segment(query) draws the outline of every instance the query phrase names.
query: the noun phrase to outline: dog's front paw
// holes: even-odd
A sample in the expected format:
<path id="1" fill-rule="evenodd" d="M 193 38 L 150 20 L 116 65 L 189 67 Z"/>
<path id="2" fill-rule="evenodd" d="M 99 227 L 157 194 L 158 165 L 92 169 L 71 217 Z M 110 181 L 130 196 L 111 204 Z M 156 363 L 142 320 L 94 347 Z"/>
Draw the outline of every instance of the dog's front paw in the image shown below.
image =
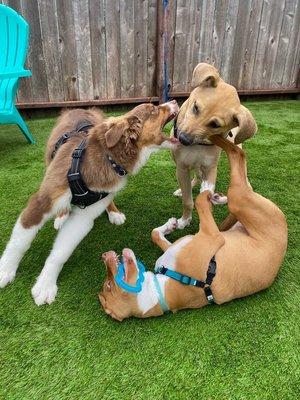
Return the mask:
<path id="1" fill-rule="evenodd" d="M 68 218 L 69 216 L 69 214 L 64 214 L 64 215 L 56 217 L 54 221 L 54 228 L 57 230 L 59 230 L 63 225 Z"/>
<path id="2" fill-rule="evenodd" d="M 173 192 L 173 195 L 177 197 L 182 197 L 182 193 L 181 189 L 177 189 L 177 190 Z"/>
<path id="3" fill-rule="evenodd" d="M 32 295 L 37 306 L 38 305 L 39 306 L 45 304 L 49 304 L 53 303 L 56 297 L 58 289 L 56 284 L 48 282 L 42 280 L 38 280 L 31 290 Z"/>
<path id="4" fill-rule="evenodd" d="M 14 270 L 8 269 L 4 267 L 0 267 L 0 288 L 4 288 L 5 286 L 13 281 L 15 277 L 16 273 Z"/>
<path id="5" fill-rule="evenodd" d="M 192 217 L 186 218 L 181 217 L 181 218 L 177 220 L 177 228 L 179 229 L 183 229 L 187 226 L 190 225 L 191 221 L 192 221 Z"/>
<path id="6" fill-rule="evenodd" d="M 119 225 L 124 224 L 126 220 L 126 216 L 123 213 L 111 211 L 112 212 L 108 212 L 108 216 L 110 223 L 117 225 Z"/>
<path id="7" fill-rule="evenodd" d="M 210 202 L 215 205 L 220 205 L 227 204 L 227 196 L 226 196 L 221 193 L 219 193 L 215 192 L 211 197 Z"/>

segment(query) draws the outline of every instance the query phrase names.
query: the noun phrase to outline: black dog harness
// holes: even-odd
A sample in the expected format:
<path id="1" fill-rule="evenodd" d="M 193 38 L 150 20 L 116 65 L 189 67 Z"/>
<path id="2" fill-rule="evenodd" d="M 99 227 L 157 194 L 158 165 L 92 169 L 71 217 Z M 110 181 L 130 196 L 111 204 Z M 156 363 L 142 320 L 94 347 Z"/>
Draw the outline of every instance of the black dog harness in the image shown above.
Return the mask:
<path id="1" fill-rule="evenodd" d="M 194 278 L 182 274 L 178 272 L 163 266 L 157 267 L 155 271 L 156 274 L 162 274 L 171 278 L 183 284 L 202 288 L 204 290 L 206 298 L 209 303 L 215 303 L 213 295 L 210 287 L 216 274 L 216 265 L 215 256 L 213 256 L 210 261 L 208 267 L 206 280 L 204 281 L 198 280 Z"/>
<path id="2" fill-rule="evenodd" d="M 89 189 L 85 183 L 80 170 L 81 163 L 86 149 L 87 141 L 85 137 L 80 143 L 78 147 L 73 152 L 71 166 L 68 172 L 67 177 L 72 196 L 71 203 L 81 208 L 84 208 L 97 202 L 98 201 L 103 199 L 108 196 L 109 192 L 96 192 Z M 63 134 L 56 143 L 52 154 L 52 158 L 54 157 L 60 146 L 79 133 L 83 133 L 87 136 L 89 131 L 94 125 L 86 121 L 78 125 L 76 129 L 68 133 Z M 125 169 L 119 165 L 108 155 L 107 158 L 112 167 L 121 178 L 128 174 Z"/>

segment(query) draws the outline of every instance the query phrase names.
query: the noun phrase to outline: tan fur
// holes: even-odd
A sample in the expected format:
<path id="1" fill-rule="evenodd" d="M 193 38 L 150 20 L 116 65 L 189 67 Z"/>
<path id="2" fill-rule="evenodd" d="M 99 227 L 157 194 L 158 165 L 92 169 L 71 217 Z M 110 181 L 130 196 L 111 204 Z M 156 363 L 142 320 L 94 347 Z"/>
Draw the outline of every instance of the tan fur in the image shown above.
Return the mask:
<path id="1" fill-rule="evenodd" d="M 234 138 L 235 143 L 240 143 L 254 135 L 257 129 L 255 121 L 252 115 L 248 109 L 241 105 L 236 89 L 221 79 L 216 68 L 208 64 L 200 63 L 196 67 L 193 73 L 192 82 L 192 91 L 189 97 L 183 104 L 180 110 L 177 121 L 178 131 L 185 132 L 187 136 L 193 140 L 194 145 L 190 146 L 181 145 L 172 153 L 177 167 L 177 177 L 182 194 L 183 210 L 183 218 L 187 219 L 191 217 L 193 207 L 192 188 L 190 177 L 190 171 L 195 171 L 197 178 L 201 181 L 207 181 L 214 185 L 216 181 L 218 160 L 220 156 L 221 150 L 218 146 L 207 146 L 196 144 L 201 142 L 209 143 L 210 136 L 217 134 L 224 136 L 233 129 Z M 221 125 L 215 129 L 215 124 Z M 198 113 L 195 112 L 195 106 L 197 107 Z"/>
<path id="2" fill-rule="evenodd" d="M 205 191 L 197 196 L 196 207 L 200 220 L 199 232 L 180 250 L 176 257 L 175 269 L 181 273 L 205 281 L 209 261 L 214 254 L 217 266 L 216 275 L 211 286 L 216 303 L 221 304 L 231 300 L 253 294 L 270 286 L 274 280 L 282 263 L 287 247 L 287 227 L 284 215 L 274 203 L 254 192 L 248 182 L 245 156 L 244 151 L 226 139 L 217 135 L 210 138 L 214 143 L 225 150 L 231 167 L 231 179 L 228 194 L 228 207 L 231 215 L 227 220 L 223 227 L 228 226 L 229 230 L 220 232 L 214 220 L 210 201 L 211 195 L 209 191 Z M 145 317 L 162 315 L 161 307 L 157 305 L 144 314 L 139 310 L 136 295 L 127 293 L 115 285 L 113 278 L 114 273 L 110 273 L 99 296 L 104 309 L 109 309 L 109 314 L 119 320 L 130 316 Z M 184 285 L 170 278 L 165 285 L 165 297 L 170 310 L 175 311 L 186 308 L 199 308 L 208 304 L 204 292 L 201 288 Z M 172 244 L 162 240 L 155 230 L 151 236 L 154 242 L 165 251 L 179 242 Z M 113 282 L 110 292 L 105 289 L 108 281 Z M 116 265 L 110 258 L 111 267 L 116 269 Z M 239 222 L 232 227 L 233 218 Z"/>

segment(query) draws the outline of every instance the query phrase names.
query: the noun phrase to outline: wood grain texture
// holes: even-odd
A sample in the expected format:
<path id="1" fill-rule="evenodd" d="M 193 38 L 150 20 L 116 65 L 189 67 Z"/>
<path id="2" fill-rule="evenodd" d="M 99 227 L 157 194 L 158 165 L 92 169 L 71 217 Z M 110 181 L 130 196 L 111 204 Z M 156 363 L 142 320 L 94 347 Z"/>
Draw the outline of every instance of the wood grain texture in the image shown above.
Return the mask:
<path id="1" fill-rule="evenodd" d="M 107 98 L 117 98 L 121 97 L 121 76 L 120 69 L 121 71 L 120 52 L 120 7 L 119 0 L 106 0 L 106 60 L 107 82 Z"/>
<path id="2" fill-rule="evenodd" d="M 91 53 L 92 57 L 91 62 L 93 78 L 93 99 L 107 98 L 107 88 L 106 43 L 106 20 L 105 15 L 106 9 L 105 4 L 105 0 L 90 0 L 89 3 L 90 27 L 91 47 Z M 86 62 L 90 62 L 87 59 Z"/>
<path id="3" fill-rule="evenodd" d="M 52 3 L 47 0 L 38 0 L 39 13 L 40 17 L 43 52 L 45 61 L 45 67 L 48 87 L 49 101 L 58 101 L 64 97 L 63 77 L 61 61 L 59 49 L 59 43 L 58 22 L 56 4 Z"/>
<path id="4" fill-rule="evenodd" d="M 18 102 L 26 104 L 43 103 L 59 104 L 64 101 L 92 102 L 121 99 L 157 97 L 158 70 L 157 47 L 158 40 L 157 21 L 158 4 L 162 4 L 160 0 L 0 0 L 4 4 L 11 6 L 27 20 L 30 26 L 30 46 L 26 64 L 33 73 L 33 78 L 21 79 L 17 96 Z M 300 32 L 300 0 L 169 0 L 168 27 L 168 64 L 170 88 L 171 93 L 188 93 L 193 69 L 199 61 L 211 63 L 219 68 L 222 77 L 236 86 L 241 92 L 262 89 L 291 90 L 299 84 Z"/>

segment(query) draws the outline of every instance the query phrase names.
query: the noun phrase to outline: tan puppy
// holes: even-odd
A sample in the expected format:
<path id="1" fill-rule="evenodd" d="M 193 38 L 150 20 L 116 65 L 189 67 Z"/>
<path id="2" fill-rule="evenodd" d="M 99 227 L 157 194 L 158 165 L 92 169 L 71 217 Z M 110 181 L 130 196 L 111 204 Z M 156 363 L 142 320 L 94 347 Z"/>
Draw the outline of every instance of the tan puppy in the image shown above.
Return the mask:
<path id="1" fill-rule="evenodd" d="M 216 68 L 208 64 L 199 63 L 194 70 L 191 84 L 193 89 L 189 97 L 183 104 L 180 110 L 174 130 L 173 135 L 178 138 L 181 143 L 172 153 L 176 164 L 176 173 L 180 188 L 173 193 L 177 196 L 182 196 L 183 208 L 183 215 L 178 221 L 178 228 L 182 229 L 191 223 L 193 205 L 192 188 L 198 181 L 202 182 L 200 192 L 208 189 L 214 193 L 217 173 L 217 166 L 221 151 L 219 147 L 212 144 L 209 140 L 210 135 L 219 134 L 225 137 L 229 134 L 237 145 L 253 135 L 257 129 L 255 121 L 249 110 L 241 105 L 236 89 L 222 80 Z M 212 197 L 212 202 L 223 204 L 227 201 L 226 197 L 219 196 L 216 192 Z M 191 181 L 190 174 L 191 170 L 196 174 L 196 178 Z"/>
<path id="2" fill-rule="evenodd" d="M 211 285 L 205 285 L 211 292 L 216 304 L 220 304 L 255 293 L 270 286 L 275 278 L 285 255 L 287 244 L 287 227 L 284 215 L 275 204 L 253 191 L 248 182 L 247 176 L 245 154 L 238 146 L 219 136 L 213 136 L 211 140 L 226 151 L 231 169 L 231 180 L 228 192 L 228 209 L 239 222 L 234 225 L 227 223 L 227 231 L 220 232 L 213 218 L 210 200 L 212 193 L 204 190 L 197 198 L 196 207 L 201 222 L 199 232 L 195 235 L 186 236 L 171 244 L 164 236 L 176 228 L 176 219 L 170 219 L 168 223 L 152 232 L 153 241 L 165 252 L 156 262 L 156 268 L 166 267 L 170 270 L 205 282 L 211 258 L 215 257 L 216 273 Z M 188 308 L 199 308 L 208 304 L 208 298 L 203 288 L 181 283 L 162 274 L 158 274 L 156 283 L 152 272 L 145 272 L 140 292 L 136 294 L 128 292 L 117 285 L 115 279 L 119 262 L 115 252 L 111 251 L 102 255 L 107 268 L 107 276 L 102 291 L 98 296 L 107 314 L 120 321 L 131 316 L 143 318 L 162 315 L 164 304 L 172 311 Z M 137 280 L 137 263 L 134 253 L 126 248 L 123 252 L 123 259 L 125 264 L 124 281 L 133 286 Z"/>
<path id="3" fill-rule="evenodd" d="M 59 216 L 56 220 L 56 227 L 60 229 L 52 250 L 38 279 L 32 290 L 32 294 L 37 305 L 54 302 L 57 292 L 57 278 L 63 266 L 77 246 L 93 227 L 94 220 L 103 213 L 108 206 L 108 213 L 120 214 L 112 203 L 114 195 L 126 185 L 127 175 L 136 174 L 146 162 L 151 153 L 162 148 L 175 148 L 174 139 L 163 136 L 162 129 L 167 122 L 176 116 L 179 108 L 175 100 L 157 107 L 151 104 L 143 104 L 136 107 L 131 111 L 120 117 L 104 119 L 101 113 L 91 110 L 74 110 L 63 114 L 53 131 L 47 144 L 46 155 L 47 170 L 39 191 L 30 198 L 28 205 L 22 213 L 17 221 L 8 244 L 0 260 L 0 287 L 4 287 L 14 279 L 19 264 L 25 252 L 29 248 L 39 229 L 53 216 Z M 86 187 L 76 180 L 76 190 L 83 189 L 84 193 L 77 194 L 80 200 L 90 191 L 98 199 L 85 208 L 71 206 L 72 195 L 67 177 L 72 162 L 80 166 L 80 172 Z M 71 137 L 54 152 L 58 138 L 64 138 L 66 133 Z M 83 123 L 93 124 L 87 136 L 80 127 Z M 85 144 L 84 156 L 78 159 L 78 151 L 81 144 Z M 99 199 L 99 193 L 104 193 L 104 197 Z M 75 172 L 72 176 L 78 177 L 79 173 Z M 116 173 L 121 169 L 122 174 Z"/>

